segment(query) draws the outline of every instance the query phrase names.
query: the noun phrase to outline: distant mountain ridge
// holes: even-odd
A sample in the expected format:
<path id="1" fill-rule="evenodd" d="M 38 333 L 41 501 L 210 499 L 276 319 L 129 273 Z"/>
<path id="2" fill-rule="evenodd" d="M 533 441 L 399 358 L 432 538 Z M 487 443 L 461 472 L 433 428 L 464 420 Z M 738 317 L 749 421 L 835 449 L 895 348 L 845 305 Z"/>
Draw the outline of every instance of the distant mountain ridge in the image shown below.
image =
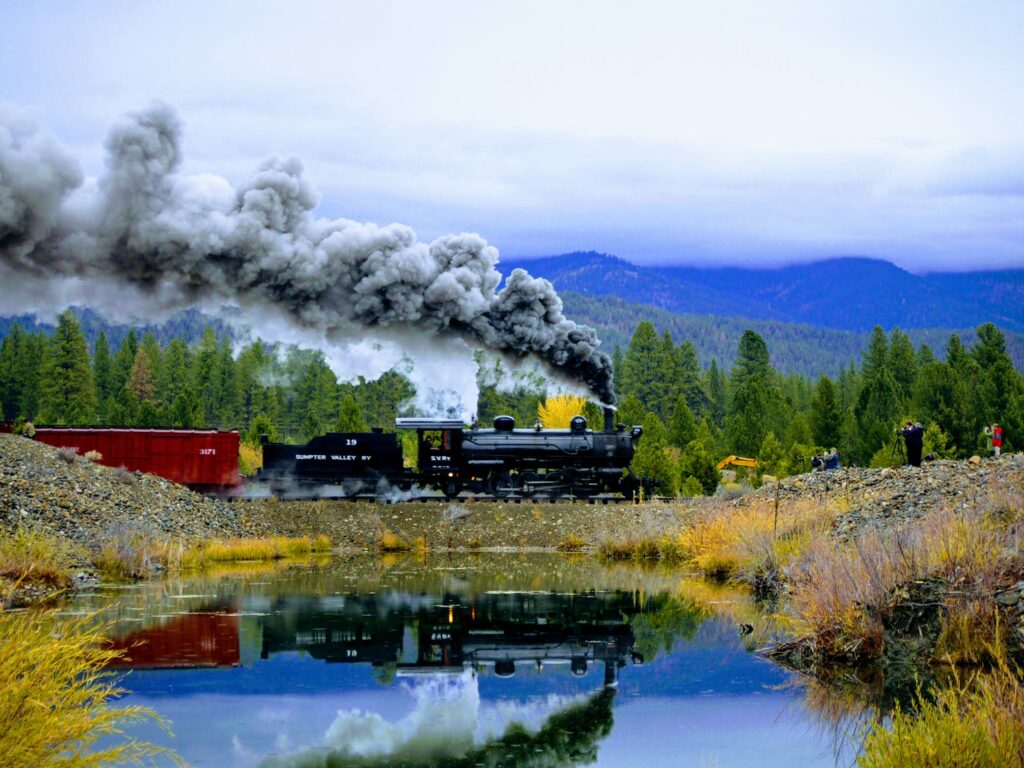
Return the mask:
<path id="1" fill-rule="evenodd" d="M 727 267 L 639 266 L 614 256 L 592 252 L 579 252 L 533 259 L 503 259 L 498 268 L 506 275 L 517 266 L 551 281 L 557 289 L 590 296 L 614 296 L 628 302 L 652 305 L 672 312 L 772 320 L 861 332 L 878 325 L 888 328 L 968 328 L 990 321 L 1006 330 L 1024 332 L 1024 269 L 959 273 L 912 274 L 886 261 L 857 257 L 835 258 L 808 264 L 769 269 Z"/>
<path id="2" fill-rule="evenodd" d="M 625 350 L 638 323 L 643 320 L 651 322 L 659 333 L 668 331 L 677 344 L 689 339 L 694 345 L 702 364 L 706 366 L 714 359 L 728 371 L 733 365 L 741 335 L 748 329 L 754 330 L 765 339 L 774 367 L 784 374 L 795 373 L 814 378 L 822 374 L 836 375 L 843 366 L 859 365 L 870 338 L 870 331 L 853 331 L 773 320 L 671 312 L 662 308 L 631 303 L 615 297 L 596 297 L 563 290 L 561 294 L 567 316 L 597 329 L 603 350 L 611 353 L 616 346 Z M 951 333 L 957 333 L 966 346 L 971 346 L 976 339 L 975 327 L 961 328 L 910 328 L 907 332 L 915 346 L 927 344 L 939 358 L 943 358 L 945 346 Z M 1009 353 L 1017 369 L 1024 369 L 1024 334 L 1004 330 Z"/>

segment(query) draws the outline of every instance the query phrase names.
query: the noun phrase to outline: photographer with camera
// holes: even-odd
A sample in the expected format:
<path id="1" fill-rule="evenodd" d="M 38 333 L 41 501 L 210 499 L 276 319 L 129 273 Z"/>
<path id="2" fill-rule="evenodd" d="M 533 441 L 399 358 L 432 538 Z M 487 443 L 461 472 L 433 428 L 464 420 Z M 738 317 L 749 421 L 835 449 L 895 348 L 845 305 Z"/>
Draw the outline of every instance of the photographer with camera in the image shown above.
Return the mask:
<path id="1" fill-rule="evenodd" d="M 897 434 L 901 434 L 905 442 L 906 447 L 907 463 L 915 467 L 920 467 L 922 459 L 923 441 L 924 428 L 921 424 L 908 421 L 903 427 L 897 429 Z"/>

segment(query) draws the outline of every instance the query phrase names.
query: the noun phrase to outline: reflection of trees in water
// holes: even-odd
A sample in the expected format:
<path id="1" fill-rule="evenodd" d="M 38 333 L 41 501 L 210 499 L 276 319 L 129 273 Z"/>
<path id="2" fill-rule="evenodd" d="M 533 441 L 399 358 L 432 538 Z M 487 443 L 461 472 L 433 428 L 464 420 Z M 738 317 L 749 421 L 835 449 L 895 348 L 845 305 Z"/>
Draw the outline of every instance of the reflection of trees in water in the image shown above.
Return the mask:
<path id="1" fill-rule="evenodd" d="M 635 639 L 634 648 L 646 661 L 651 661 L 661 652 L 671 652 L 678 639 L 690 640 L 694 637 L 704 620 L 714 615 L 712 609 L 686 596 L 659 594 L 649 599 L 642 612 L 631 617 L 630 624 Z"/>
<path id="2" fill-rule="evenodd" d="M 569 768 L 593 763 L 597 760 L 599 742 L 610 734 L 613 724 L 613 701 L 615 694 L 614 688 L 604 688 L 584 701 L 570 705 L 552 714 L 536 733 L 532 733 L 519 723 L 512 723 L 502 735 L 467 749 L 464 754 L 396 754 L 357 756 L 340 751 L 323 749 L 285 757 L 270 756 L 260 763 L 260 768 L 385 768 L 398 765 L 409 768 L 513 768 L 517 766 L 533 768 Z"/>

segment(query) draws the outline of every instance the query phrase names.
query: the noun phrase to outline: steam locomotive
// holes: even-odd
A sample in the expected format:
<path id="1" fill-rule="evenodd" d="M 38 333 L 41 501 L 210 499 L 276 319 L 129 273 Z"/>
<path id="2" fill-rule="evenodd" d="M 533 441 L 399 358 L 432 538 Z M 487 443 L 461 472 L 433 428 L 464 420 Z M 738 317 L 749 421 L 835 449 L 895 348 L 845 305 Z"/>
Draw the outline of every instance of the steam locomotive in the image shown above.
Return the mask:
<path id="1" fill-rule="evenodd" d="M 492 429 L 468 428 L 458 419 L 398 418 L 397 428 L 417 431 L 417 467 L 405 467 L 399 437 L 377 429 L 367 433 L 328 433 L 300 446 L 263 442 L 263 465 L 258 477 L 277 496 L 302 496 L 326 487 L 329 494 L 350 496 L 364 494 L 383 495 L 394 490 L 407 491 L 416 486 L 435 489 L 451 499 L 463 492 L 498 497 L 570 496 L 584 498 L 607 492 L 632 498 L 645 483 L 629 467 L 643 430 L 640 426 L 613 425 L 612 412 L 607 410 L 603 431 L 591 430 L 584 416 L 574 416 L 568 429 L 516 428 L 513 416 L 495 417 Z"/>

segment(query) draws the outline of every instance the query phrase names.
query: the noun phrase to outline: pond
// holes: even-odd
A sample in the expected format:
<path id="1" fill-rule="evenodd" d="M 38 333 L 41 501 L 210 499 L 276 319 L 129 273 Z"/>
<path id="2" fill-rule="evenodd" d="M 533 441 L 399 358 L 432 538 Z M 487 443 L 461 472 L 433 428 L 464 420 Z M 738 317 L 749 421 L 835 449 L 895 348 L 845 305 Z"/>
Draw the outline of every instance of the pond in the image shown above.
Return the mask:
<path id="1" fill-rule="evenodd" d="M 602 567 L 589 558 L 491 553 L 460 557 L 432 556 L 405 559 L 353 558 L 300 568 L 248 568 L 194 578 L 176 578 L 129 587 L 105 587 L 76 599 L 68 611 L 101 609 L 114 620 L 115 645 L 125 650 L 122 704 L 147 705 L 172 722 L 173 738 L 151 725 L 132 733 L 172 747 L 192 765 L 217 767 L 434 766 L 818 766 L 848 765 L 854 758 L 853 746 L 807 702 L 806 689 L 793 675 L 752 653 L 771 631 L 770 623 L 743 595 L 668 573 Z"/>

